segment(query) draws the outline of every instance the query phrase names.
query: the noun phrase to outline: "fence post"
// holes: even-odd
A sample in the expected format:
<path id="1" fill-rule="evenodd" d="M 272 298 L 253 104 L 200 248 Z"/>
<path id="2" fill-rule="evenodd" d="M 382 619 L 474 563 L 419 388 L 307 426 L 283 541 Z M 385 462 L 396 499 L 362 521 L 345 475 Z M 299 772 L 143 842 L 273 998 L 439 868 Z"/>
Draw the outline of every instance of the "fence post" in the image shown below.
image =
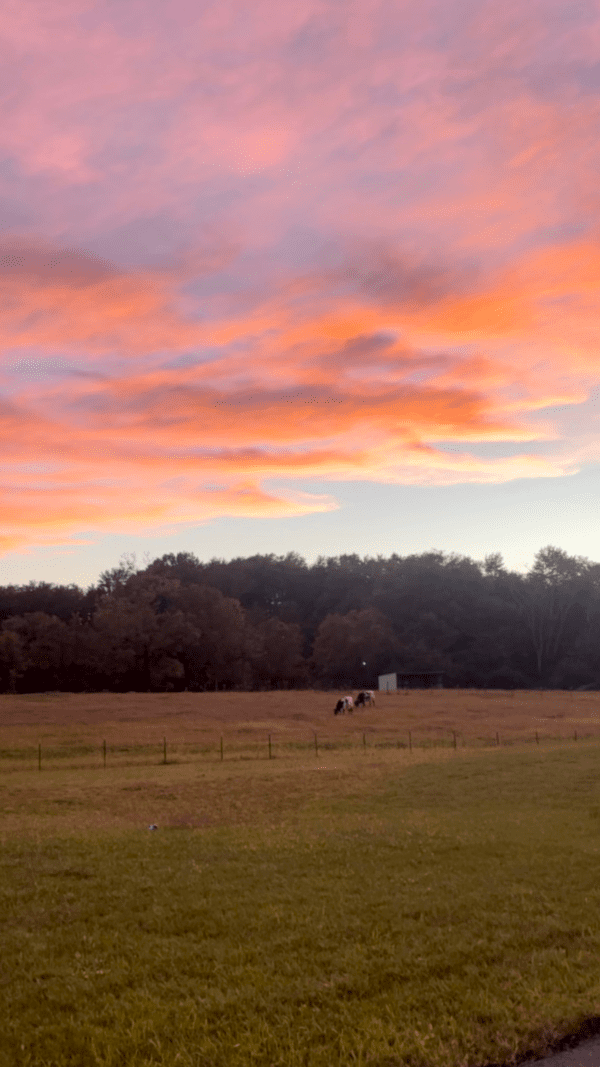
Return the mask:
<path id="1" fill-rule="evenodd" d="M 167 755 L 166 736 L 163 740 L 163 764 L 167 765 Z"/>
<path id="2" fill-rule="evenodd" d="M 364 732 L 363 733 L 363 747 L 366 748 L 366 736 Z"/>
<path id="3" fill-rule="evenodd" d="M 41 770 L 41 742 L 38 746 L 38 768 L 40 772 Z"/>
<path id="4" fill-rule="evenodd" d="M 318 756 L 318 752 L 317 735 L 315 731 L 314 736 L 315 754 L 317 758 Z"/>
<path id="5" fill-rule="evenodd" d="M 223 735 L 221 735 L 220 742 L 220 747 L 221 761 L 223 761 Z"/>
<path id="6" fill-rule="evenodd" d="M 496 734 L 496 741 L 498 745 L 500 744 L 499 737 L 499 735 L 497 731 Z"/>
<path id="7" fill-rule="evenodd" d="M 456 731 L 452 731 L 453 735 L 453 746 L 456 751 Z"/>
<path id="8" fill-rule="evenodd" d="M 272 758 L 271 753 L 271 736 L 269 733 L 268 738 L 269 758 L 270 759 Z"/>
<path id="9" fill-rule="evenodd" d="M 538 732 L 536 729 L 536 742 L 539 746 L 539 741 Z"/>
<path id="10" fill-rule="evenodd" d="M 409 751 L 412 751 L 412 743 L 411 732 L 409 729 L 408 733 L 409 739 Z"/>
<path id="11" fill-rule="evenodd" d="M 103 743 L 103 761 L 104 769 L 106 766 L 106 740 L 104 740 Z"/>
<path id="12" fill-rule="evenodd" d="M 575 729 L 574 734 L 574 739 L 576 742 L 577 738 L 577 732 Z"/>

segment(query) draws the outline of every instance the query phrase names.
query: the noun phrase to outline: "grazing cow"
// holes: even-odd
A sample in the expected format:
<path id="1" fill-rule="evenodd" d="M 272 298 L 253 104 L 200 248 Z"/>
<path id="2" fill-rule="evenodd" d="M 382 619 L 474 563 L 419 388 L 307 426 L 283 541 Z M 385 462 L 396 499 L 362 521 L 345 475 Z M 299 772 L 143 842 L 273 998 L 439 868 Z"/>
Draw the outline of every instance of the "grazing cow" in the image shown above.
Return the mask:
<path id="1" fill-rule="evenodd" d="M 375 699 L 373 691 L 361 691 L 358 695 L 356 702 L 356 707 L 366 707 L 364 706 L 375 704 Z"/>
<path id="2" fill-rule="evenodd" d="M 340 699 L 339 699 L 334 710 L 334 714 L 343 713 L 347 711 L 351 713 L 354 707 L 354 702 L 352 696 L 346 696 Z"/>

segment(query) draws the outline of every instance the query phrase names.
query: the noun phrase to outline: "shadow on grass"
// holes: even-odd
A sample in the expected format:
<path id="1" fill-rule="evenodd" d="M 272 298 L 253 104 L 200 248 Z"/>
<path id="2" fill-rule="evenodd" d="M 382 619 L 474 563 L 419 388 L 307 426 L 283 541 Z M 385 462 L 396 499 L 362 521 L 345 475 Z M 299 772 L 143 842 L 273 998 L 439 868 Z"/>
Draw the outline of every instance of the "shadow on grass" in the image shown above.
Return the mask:
<path id="1" fill-rule="evenodd" d="M 541 1067 L 550 1059 L 561 1053 L 574 1050 L 584 1043 L 596 1037 L 600 1037 L 600 1016 L 594 1015 L 585 1018 L 571 1031 L 561 1038 L 548 1041 L 541 1060 L 539 1052 L 529 1050 L 524 1057 L 516 1061 L 514 1060 L 481 1064 L 480 1067 L 522 1067 L 522 1065 L 536 1063 Z M 599 1045 L 597 1061 L 600 1065 L 600 1045 Z"/>

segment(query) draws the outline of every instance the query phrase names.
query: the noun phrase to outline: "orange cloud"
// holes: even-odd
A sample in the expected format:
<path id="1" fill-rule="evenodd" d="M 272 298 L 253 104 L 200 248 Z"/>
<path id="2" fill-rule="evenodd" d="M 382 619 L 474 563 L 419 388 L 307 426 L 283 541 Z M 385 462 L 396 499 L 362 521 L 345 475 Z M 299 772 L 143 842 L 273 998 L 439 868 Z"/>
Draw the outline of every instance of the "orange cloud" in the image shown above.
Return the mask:
<path id="1" fill-rule="evenodd" d="M 39 242 L 4 239 L 0 248 L 0 274 L 2 278 L 3 297 L 0 303 L 0 340 L 10 348 L 38 346 L 51 351 L 70 349 L 95 353 L 112 351 L 142 353 L 172 348 L 181 349 L 200 341 L 203 331 L 199 325 L 183 319 L 175 307 L 173 276 L 156 272 L 125 272 L 77 250 L 57 251 Z"/>
<path id="2" fill-rule="evenodd" d="M 375 300 L 377 272 L 371 269 L 366 290 L 359 270 L 348 273 L 363 295 L 325 295 L 328 273 L 306 285 L 282 280 L 278 293 L 243 316 L 210 324 L 213 336 L 247 342 L 243 355 L 224 347 L 217 357 L 195 365 L 98 376 L 79 376 L 25 386 L 0 413 L 0 435 L 6 444 L 0 512 L 9 543 L 53 543 L 70 529 L 163 529 L 166 525 L 204 522 L 219 515 L 277 517 L 329 510 L 337 505 L 329 496 L 299 493 L 295 488 L 271 493 L 259 484 L 266 479 L 376 480 L 387 483 L 444 484 L 461 481 L 499 482 L 518 477 L 554 477 L 570 470 L 569 459 L 520 453 L 503 459 L 477 457 L 464 448 L 466 442 L 526 442 L 554 440 L 551 424 L 530 426 L 514 418 L 551 404 L 575 402 L 582 396 L 565 390 L 548 391 L 548 382 L 515 372 L 516 359 L 493 360 L 493 344 L 498 341 L 498 309 L 509 290 L 503 328 L 512 343 L 534 327 L 538 299 L 564 292 L 574 281 L 581 252 L 566 250 L 526 258 L 487 291 L 464 296 L 461 276 L 385 259 L 387 286 L 383 302 Z M 117 274 L 107 264 L 74 253 L 64 257 L 31 247 L 19 257 L 0 260 L 14 292 L 52 294 L 58 314 L 82 307 L 82 295 L 102 323 L 109 303 L 102 299 L 108 288 L 139 293 L 139 279 Z M 137 321 L 142 334 L 165 322 L 164 307 L 168 307 L 173 336 L 185 351 L 187 329 L 197 330 L 179 315 L 163 276 L 163 303 L 140 302 L 121 316 L 129 332 Z M 405 339 L 422 331 L 454 345 L 466 330 L 491 353 L 460 356 L 452 348 L 427 354 Z M 593 292 L 596 261 L 591 248 L 586 252 L 587 290 Z M 43 341 L 47 324 L 30 322 L 30 340 Z M 525 395 L 502 398 L 502 390 L 520 381 Z M 321 286 L 316 315 L 311 297 L 315 285 Z M 388 322 L 393 304 L 400 338 Z M 447 451 L 447 441 L 464 443 Z"/>
<path id="3" fill-rule="evenodd" d="M 176 0 L 167 10 L 151 3 L 140 21 L 126 6 L 66 0 L 58 12 L 26 0 L 4 12 L 6 104 L 0 139 L 6 166 L 0 173 L 5 236 L 0 242 L 0 337 L 3 344 L 0 501 L 5 545 L 56 544 L 85 530 L 158 529 L 224 515 L 291 516 L 335 508 L 328 494 L 303 494 L 302 479 L 439 485 L 567 475 L 595 446 L 581 442 L 575 414 L 571 438 L 549 408 L 572 409 L 585 400 L 598 374 L 600 259 L 597 237 L 597 56 L 600 20 L 592 5 L 548 3 L 466 5 L 354 2 L 344 7 L 231 0 L 203 8 Z M 515 447 L 513 456 L 474 454 L 495 444 Z"/>

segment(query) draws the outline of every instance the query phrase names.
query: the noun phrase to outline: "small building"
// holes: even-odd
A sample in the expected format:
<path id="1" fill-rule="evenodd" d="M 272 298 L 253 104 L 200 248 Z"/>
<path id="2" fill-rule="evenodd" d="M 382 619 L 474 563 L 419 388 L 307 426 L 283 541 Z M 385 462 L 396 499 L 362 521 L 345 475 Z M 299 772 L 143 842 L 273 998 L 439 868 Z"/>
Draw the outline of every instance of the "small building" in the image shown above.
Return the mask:
<path id="1" fill-rule="evenodd" d="M 380 691 L 395 691 L 399 689 L 410 688 L 443 688 L 443 672 L 431 671 L 423 672 L 396 672 L 380 675 L 378 678 L 378 687 Z"/>

